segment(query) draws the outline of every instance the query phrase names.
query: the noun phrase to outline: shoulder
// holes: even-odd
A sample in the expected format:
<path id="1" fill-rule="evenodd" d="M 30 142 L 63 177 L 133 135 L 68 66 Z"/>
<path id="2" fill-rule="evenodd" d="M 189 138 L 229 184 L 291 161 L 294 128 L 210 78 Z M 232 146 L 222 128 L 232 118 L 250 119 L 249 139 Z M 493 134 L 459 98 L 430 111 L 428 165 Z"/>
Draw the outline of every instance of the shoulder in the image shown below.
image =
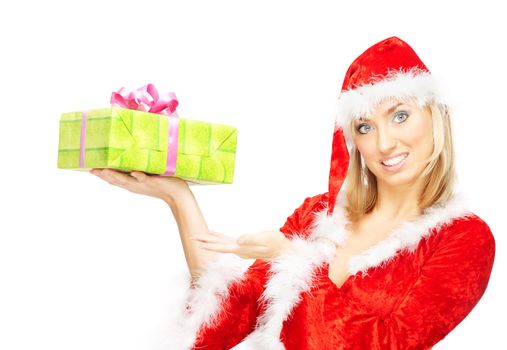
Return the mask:
<path id="1" fill-rule="evenodd" d="M 436 212 L 440 212 L 437 216 L 441 215 L 452 218 L 452 223 L 451 228 L 461 231 L 466 231 L 472 233 L 481 233 L 487 235 L 491 235 L 491 231 L 485 221 L 472 211 L 470 210 L 469 203 L 472 203 L 467 192 L 455 192 L 444 206 L 440 210 L 438 204 L 433 210 Z"/>
<path id="2" fill-rule="evenodd" d="M 425 293 L 436 301 L 445 300 L 445 303 L 453 307 L 459 307 L 462 313 L 461 319 L 465 317 L 479 300 L 487 288 L 493 267 L 495 256 L 495 241 L 492 233 L 486 222 L 471 212 L 456 218 L 438 231 L 436 236 L 440 236 L 435 242 L 427 258 L 422 265 L 420 276 L 417 283 L 425 286 L 427 290 Z"/>
<path id="3" fill-rule="evenodd" d="M 440 257 L 455 258 L 454 260 L 473 261 L 476 266 L 481 266 L 485 269 L 490 270 L 493 264 L 496 248 L 495 239 L 489 225 L 480 217 L 471 211 L 467 213 L 455 218 L 448 224 L 440 228 L 434 254 L 436 258 Z"/>
<path id="4" fill-rule="evenodd" d="M 305 213 L 307 214 L 311 212 L 323 210 L 327 205 L 328 198 L 328 194 L 326 191 L 325 193 L 314 195 L 315 196 L 306 197 L 302 204 L 294 211 L 296 212 L 300 212 Z"/>
<path id="5" fill-rule="evenodd" d="M 279 230 L 288 237 L 292 237 L 296 233 L 303 236 L 309 233 L 309 229 L 314 220 L 317 213 L 327 208 L 328 192 L 320 194 L 314 196 L 306 197 L 302 203 L 295 209 L 291 215 L 287 217 L 285 224 Z"/>
<path id="6" fill-rule="evenodd" d="M 486 222 L 469 208 L 470 200 L 467 193 L 463 192 L 456 192 L 444 203 L 436 204 L 426 209 L 423 221 L 427 221 L 431 230 L 424 235 L 429 235 L 432 242 L 441 249 L 454 250 L 463 249 L 463 254 L 474 251 L 479 252 L 494 252 L 495 246 L 495 241 L 490 228 Z"/>
<path id="7" fill-rule="evenodd" d="M 488 224 L 479 216 L 472 212 L 469 212 L 456 218 L 446 227 L 445 231 L 446 235 L 445 240 L 458 239 L 462 242 L 473 242 L 474 246 L 493 247 L 495 246 L 495 240 L 492 232 Z"/>

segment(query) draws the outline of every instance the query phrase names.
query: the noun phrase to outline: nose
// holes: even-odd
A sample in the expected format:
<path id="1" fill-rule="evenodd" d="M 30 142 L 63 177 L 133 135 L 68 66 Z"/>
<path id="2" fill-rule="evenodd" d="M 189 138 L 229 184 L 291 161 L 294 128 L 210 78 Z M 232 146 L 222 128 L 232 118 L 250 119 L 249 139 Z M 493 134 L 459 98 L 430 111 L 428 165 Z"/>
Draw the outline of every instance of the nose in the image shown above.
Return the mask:
<path id="1" fill-rule="evenodd" d="M 379 125 L 377 129 L 377 146 L 380 153 L 388 155 L 396 148 L 396 139 L 388 127 Z"/>

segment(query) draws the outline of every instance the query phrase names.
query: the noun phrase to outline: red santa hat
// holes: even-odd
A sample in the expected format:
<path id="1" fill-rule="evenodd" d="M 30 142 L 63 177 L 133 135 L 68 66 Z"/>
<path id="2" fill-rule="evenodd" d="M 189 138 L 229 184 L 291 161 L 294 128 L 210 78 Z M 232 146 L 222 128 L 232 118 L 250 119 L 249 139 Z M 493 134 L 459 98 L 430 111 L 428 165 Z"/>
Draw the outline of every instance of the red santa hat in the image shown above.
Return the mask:
<path id="1" fill-rule="evenodd" d="M 336 107 L 335 126 L 333 137 L 328 193 L 328 216 L 333 213 L 337 197 L 347 174 L 349 163 L 349 156 L 348 147 L 353 146 L 349 128 L 352 121 L 357 118 L 370 115 L 377 104 L 386 98 L 397 98 L 403 100 L 409 99 L 415 101 L 421 107 L 433 101 L 442 102 L 433 77 L 428 69 L 415 52 L 407 43 L 397 37 L 393 36 L 376 43 L 365 51 L 352 62 L 346 73 Z"/>

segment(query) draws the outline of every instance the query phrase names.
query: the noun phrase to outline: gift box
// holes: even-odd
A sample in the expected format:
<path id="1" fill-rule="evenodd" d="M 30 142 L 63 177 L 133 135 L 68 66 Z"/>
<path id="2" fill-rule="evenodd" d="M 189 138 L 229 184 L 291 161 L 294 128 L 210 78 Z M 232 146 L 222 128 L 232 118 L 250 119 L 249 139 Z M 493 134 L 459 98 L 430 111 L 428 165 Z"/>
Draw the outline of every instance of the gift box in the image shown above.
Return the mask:
<path id="1" fill-rule="evenodd" d="M 60 118 L 58 168 L 88 171 L 92 168 L 109 168 L 127 172 L 134 170 L 164 176 L 174 176 L 197 184 L 229 184 L 233 182 L 237 137 L 237 128 L 231 126 L 181 118 L 175 113 L 160 114 L 148 111 L 112 106 L 111 107 L 92 110 L 63 113 Z"/>

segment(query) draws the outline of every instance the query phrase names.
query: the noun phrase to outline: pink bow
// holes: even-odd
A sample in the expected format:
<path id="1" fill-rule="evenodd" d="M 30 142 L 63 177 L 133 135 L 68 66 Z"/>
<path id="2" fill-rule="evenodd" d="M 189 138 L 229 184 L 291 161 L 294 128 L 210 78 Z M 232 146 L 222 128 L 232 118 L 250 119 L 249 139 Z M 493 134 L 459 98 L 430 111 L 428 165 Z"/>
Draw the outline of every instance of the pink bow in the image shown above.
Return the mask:
<path id="1" fill-rule="evenodd" d="M 111 96 L 111 105 L 129 109 L 154 113 L 168 116 L 168 142 L 166 168 L 162 176 L 174 176 L 176 168 L 178 141 L 179 117 L 176 111 L 178 103 L 175 93 L 171 92 L 160 95 L 154 85 L 150 83 L 133 91 L 126 91 L 123 86 L 118 92 L 113 92 Z M 82 130 L 86 130 L 86 114 L 83 113 Z M 80 165 L 84 166 L 84 154 L 82 154 L 80 160 Z M 80 149 L 85 149 L 82 145 Z M 84 136 L 80 139 L 84 140 Z"/>
<path id="2" fill-rule="evenodd" d="M 175 93 L 171 92 L 165 93 L 159 96 L 159 93 L 153 84 L 150 83 L 133 91 L 128 91 L 123 87 L 116 92 L 112 93 L 110 102 L 112 106 L 116 106 L 130 109 L 143 111 L 160 114 L 169 115 L 175 114 L 178 103 Z"/>

